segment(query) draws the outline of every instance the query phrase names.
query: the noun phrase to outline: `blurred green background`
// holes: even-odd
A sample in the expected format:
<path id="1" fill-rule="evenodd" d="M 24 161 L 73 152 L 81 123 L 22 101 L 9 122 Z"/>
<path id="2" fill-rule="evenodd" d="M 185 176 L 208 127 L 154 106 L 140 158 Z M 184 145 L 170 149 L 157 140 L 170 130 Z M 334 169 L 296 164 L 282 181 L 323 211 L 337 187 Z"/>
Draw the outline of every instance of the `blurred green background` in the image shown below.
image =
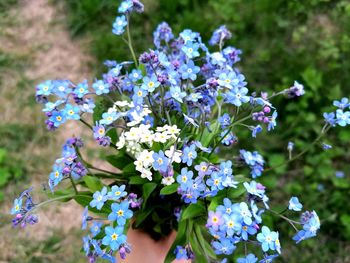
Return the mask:
<path id="1" fill-rule="evenodd" d="M 268 161 L 268 166 L 278 165 L 287 159 L 287 142 L 292 141 L 296 144 L 295 154 L 306 148 L 322 127 L 322 113 L 331 109 L 332 100 L 350 96 L 350 1 L 310 0 L 306 1 L 288 0 L 144 0 L 145 14 L 133 16 L 131 28 L 137 54 L 153 46 L 152 33 L 159 22 L 167 21 L 176 34 L 187 28 L 200 32 L 204 41 L 209 39 L 212 31 L 223 23 L 233 32 L 233 37 L 227 44 L 243 50 L 239 67 L 247 78 L 250 90 L 274 92 L 287 88 L 296 80 L 305 85 L 306 94 L 294 102 L 280 97 L 273 102 L 279 111 L 278 128 L 271 134 L 262 134 L 259 140 L 254 141 L 254 145 Z M 315 209 L 321 218 L 322 226 L 318 237 L 295 246 L 290 240 L 294 232 L 283 222 L 270 218 L 265 219 L 279 226 L 282 238 L 283 256 L 278 262 L 350 262 L 350 208 L 348 201 L 350 194 L 350 130 L 334 128 L 323 142 L 333 144 L 333 149 L 326 152 L 318 144 L 302 159 L 262 176 L 262 182 L 271 189 L 268 193 L 272 202 L 284 209 L 290 195 L 298 196 L 306 209 Z M 1 105 L 0 144 L 0 199 L 4 208 L 10 206 L 7 196 L 14 197 L 13 189 L 32 183 L 34 174 L 43 174 L 37 180 L 45 180 L 51 165 L 58 153 L 47 149 L 47 145 L 54 147 L 64 142 L 45 132 L 42 113 L 33 101 L 34 84 L 46 76 L 31 72 L 33 54 L 39 49 L 50 50 L 44 41 L 24 52 L 20 49 L 22 44 L 16 33 L 16 28 L 24 27 L 18 15 L 28 3 L 17 0 L 1 0 L 0 5 L 0 41 L 14 41 L 14 46 L 6 47 L 0 44 L 0 99 Z M 76 51 L 71 54 L 76 59 L 83 59 L 88 67 L 90 75 L 83 75 L 77 81 L 99 74 L 104 70 L 102 63 L 105 59 L 131 60 L 127 48 L 120 38 L 111 34 L 111 27 L 120 1 L 114 0 L 50 0 L 34 0 L 55 14 L 48 23 L 40 19 L 31 26 L 46 27 L 47 36 L 64 30 L 72 44 L 77 45 L 83 55 L 76 57 Z M 66 249 L 65 236 L 55 227 L 51 235 L 44 238 L 44 247 L 35 246 L 25 252 L 26 257 L 31 257 L 30 261 L 22 261 L 23 254 L 6 256 L 5 262 L 57 262 Z M 78 262 L 83 256 L 72 251 L 64 262 Z M 14 250 L 17 244 L 27 240 L 22 236 L 15 236 L 11 246 L 6 248 Z M 79 247 L 79 230 L 73 225 L 77 238 L 75 247 Z M 344 171 L 344 178 L 336 177 L 336 171 Z M 32 12 L 44 11 L 42 7 L 34 6 Z M 0 222 L 3 231 L 11 231 Z M 64 72 L 58 68 L 52 75 Z M 47 261 L 52 252 L 57 256 Z M 54 46 L 58 43 L 53 40 L 49 44 Z M 65 216 L 59 211 L 57 216 Z M 10 113 L 4 104 L 11 108 Z M 54 253 L 50 248 L 57 247 Z M 50 63 L 42 66 L 50 67 Z M 52 59 L 60 60 L 59 56 Z"/>

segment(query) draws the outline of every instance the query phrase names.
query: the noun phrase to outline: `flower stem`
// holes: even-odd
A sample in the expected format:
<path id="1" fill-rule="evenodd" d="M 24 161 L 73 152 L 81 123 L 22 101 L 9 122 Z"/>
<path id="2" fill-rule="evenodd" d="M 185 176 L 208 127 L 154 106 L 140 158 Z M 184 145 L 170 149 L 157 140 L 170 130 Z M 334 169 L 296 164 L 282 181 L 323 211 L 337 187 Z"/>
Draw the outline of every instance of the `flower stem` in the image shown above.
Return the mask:
<path id="1" fill-rule="evenodd" d="M 134 62 L 137 68 L 138 66 L 138 61 L 137 61 L 135 53 L 132 45 L 132 41 L 130 32 L 130 28 L 129 24 L 130 22 L 130 18 L 131 17 L 127 16 L 127 34 L 128 42 L 127 40 L 128 46 L 129 48 L 133 58 Z"/>

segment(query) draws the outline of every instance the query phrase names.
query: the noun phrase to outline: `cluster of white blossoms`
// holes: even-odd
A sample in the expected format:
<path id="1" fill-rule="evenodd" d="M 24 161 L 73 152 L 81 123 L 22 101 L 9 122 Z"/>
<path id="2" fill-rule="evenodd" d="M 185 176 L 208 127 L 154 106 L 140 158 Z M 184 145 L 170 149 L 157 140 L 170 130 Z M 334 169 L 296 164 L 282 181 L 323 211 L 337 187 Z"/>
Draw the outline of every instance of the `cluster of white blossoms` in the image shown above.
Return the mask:
<path id="1" fill-rule="evenodd" d="M 120 135 L 118 143 L 116 145 L 119 150 L 126 147 L 126 151 L 137 158 L 134 163 L 136 167 L 136 170 L 140 172 L 142 178 L 146 178 L 151 181 L 152 179 L 152 171 L 151 171 L 154 161 L 155 161 L 153 157 L 154 151 L 143 148 L 143 145 L 147 145 L 150 149 L 154 143 L 158 143 L 167 144 L 169 148 L 164 153 L 169 160 L 169 165 L 174 162 L 179 163 L 181 162 L 182 151 L 176 149 L 174 145 L 170 145 L 172 141 L 175 145 L 181 139 L 178 136 L 180 132 L 176 125 L 166 125 L 162 127 L 157 127 L 155 131 L 151 130 L 151 125 L 142 124 L 137 127 L 131 127 L 129 131 L 124 132 Z M 162 184 L 169 185 L 174 182 L 174 178 L 172 176 L 163 177 Z"/>

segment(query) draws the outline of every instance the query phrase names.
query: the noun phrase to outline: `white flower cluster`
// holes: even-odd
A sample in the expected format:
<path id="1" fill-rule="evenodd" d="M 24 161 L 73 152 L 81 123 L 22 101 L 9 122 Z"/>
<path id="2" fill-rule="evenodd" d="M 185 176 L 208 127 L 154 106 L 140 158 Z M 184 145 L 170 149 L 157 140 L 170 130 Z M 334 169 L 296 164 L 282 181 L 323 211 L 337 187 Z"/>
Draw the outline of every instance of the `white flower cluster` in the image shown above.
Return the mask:
<path id="1" fill-rule="evenodd" d="M 121 134 L 118 142 L 116 145 L 118 149 L 126 147 L 127 152 L 135 156 L 136 160 L 134 163 L 136 167 L 136 170 L 140 172 L 142 178 L 146 178 L 152 181 L 152 174 L 151 170 L 154 160 L 153 155 L 155 151 L 150 151 L 146 149 L 143 149 L 142 145 L 145 144 L 151 147 L 154 142 L 165 144 L 171 141 L 175 142 L 178 138 L 177 137 L 180 132 L 176 125 L 171 125 L 173 126 L 166 125 L 162 127 L 157 127 L 155 131 L 151 130 L 149 125 L 142 124 L 137 127 L 131 127 L 130 130 Z M 176 150 L 173 144 L 169 149 L 165 151 L 165 155 L 169 160 L 169 165 L 174 162 L 179 163 L 181 162 L 181 158 L 182 153 L 180 150 Z M 163 184 L 168 185 L 174 183 L 174 177 L 169 178 L 167 177 L 162 180 Z"/>

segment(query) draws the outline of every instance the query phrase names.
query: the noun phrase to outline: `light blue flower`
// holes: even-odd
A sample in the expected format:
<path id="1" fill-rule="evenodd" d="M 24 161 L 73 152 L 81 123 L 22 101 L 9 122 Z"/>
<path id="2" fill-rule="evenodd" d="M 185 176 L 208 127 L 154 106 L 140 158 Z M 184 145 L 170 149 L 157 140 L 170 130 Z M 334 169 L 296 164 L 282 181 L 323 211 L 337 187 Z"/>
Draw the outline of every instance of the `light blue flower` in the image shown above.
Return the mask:
<path id="1" fill-rule="evenodd" d="M 102 187 L 104 188 L 100 191 L 96 191 L 93 195 L 93 199 L 90 203 L 91 208 L 92 207 L 96 207 L 96 209 L 101 210 L 104 204 L 107 200 L 108 199 L 107 194 L 107 189 L 106 187 Z"/>
<path id="2" fill-rule="evenodd" d="M 14 201 L 13 208 L 12 206 L 11 213 L 12 215 L 17 214 L 19 213 L 22 207 L 22 199 L 20 198 L 16 198 Z"/>
<path id="3" fill-rule="evenodd" d="M 108 216 L 108 220 L 114 221 L 116 220 L 119 226 L 121 226 L 125 225 L 126 221 L 126 220 L 131 218 L 133 214 L 131 210 L 129 210 L 129 203 L 128 201 L 124 201 L 119 204 L 117 203 L 113 203 L 111 206 L 112 211 Z"/>
<path id="4" fill-rule="evenodd" d="M 112 185 L 111 191 L 107 194 L 109 198 L 116 201 L 117 200 L 118 200 L 123 197 L 127 195 L 127 192 L 124 191 L 126 186 L 124 185 L 119 186 L 115 185 L 113 187 Z"/>
<path id="5" fill-rule="evenodd" d="M 288 209 L 290 210 L 297 211 L 301 211 L 303 206 L 302 205 L 299 201 L 297 197 L 293 197 L 289 200 L 289 204 Z"/>
<path id="6" fill-rule="evenodd" d="M 124 228 L 120 226 L 118 226 L 114 228 L 110 226 L 108 226 L 105 228 L 105 232 L 106 236 L 102 239 L 102 244 L 108 246 L 110 246 L 111 249 L 115 251 L 118 250 L 121 245 L 126 242 L 127 239 L 125 235 L 123 234 Z"/>

